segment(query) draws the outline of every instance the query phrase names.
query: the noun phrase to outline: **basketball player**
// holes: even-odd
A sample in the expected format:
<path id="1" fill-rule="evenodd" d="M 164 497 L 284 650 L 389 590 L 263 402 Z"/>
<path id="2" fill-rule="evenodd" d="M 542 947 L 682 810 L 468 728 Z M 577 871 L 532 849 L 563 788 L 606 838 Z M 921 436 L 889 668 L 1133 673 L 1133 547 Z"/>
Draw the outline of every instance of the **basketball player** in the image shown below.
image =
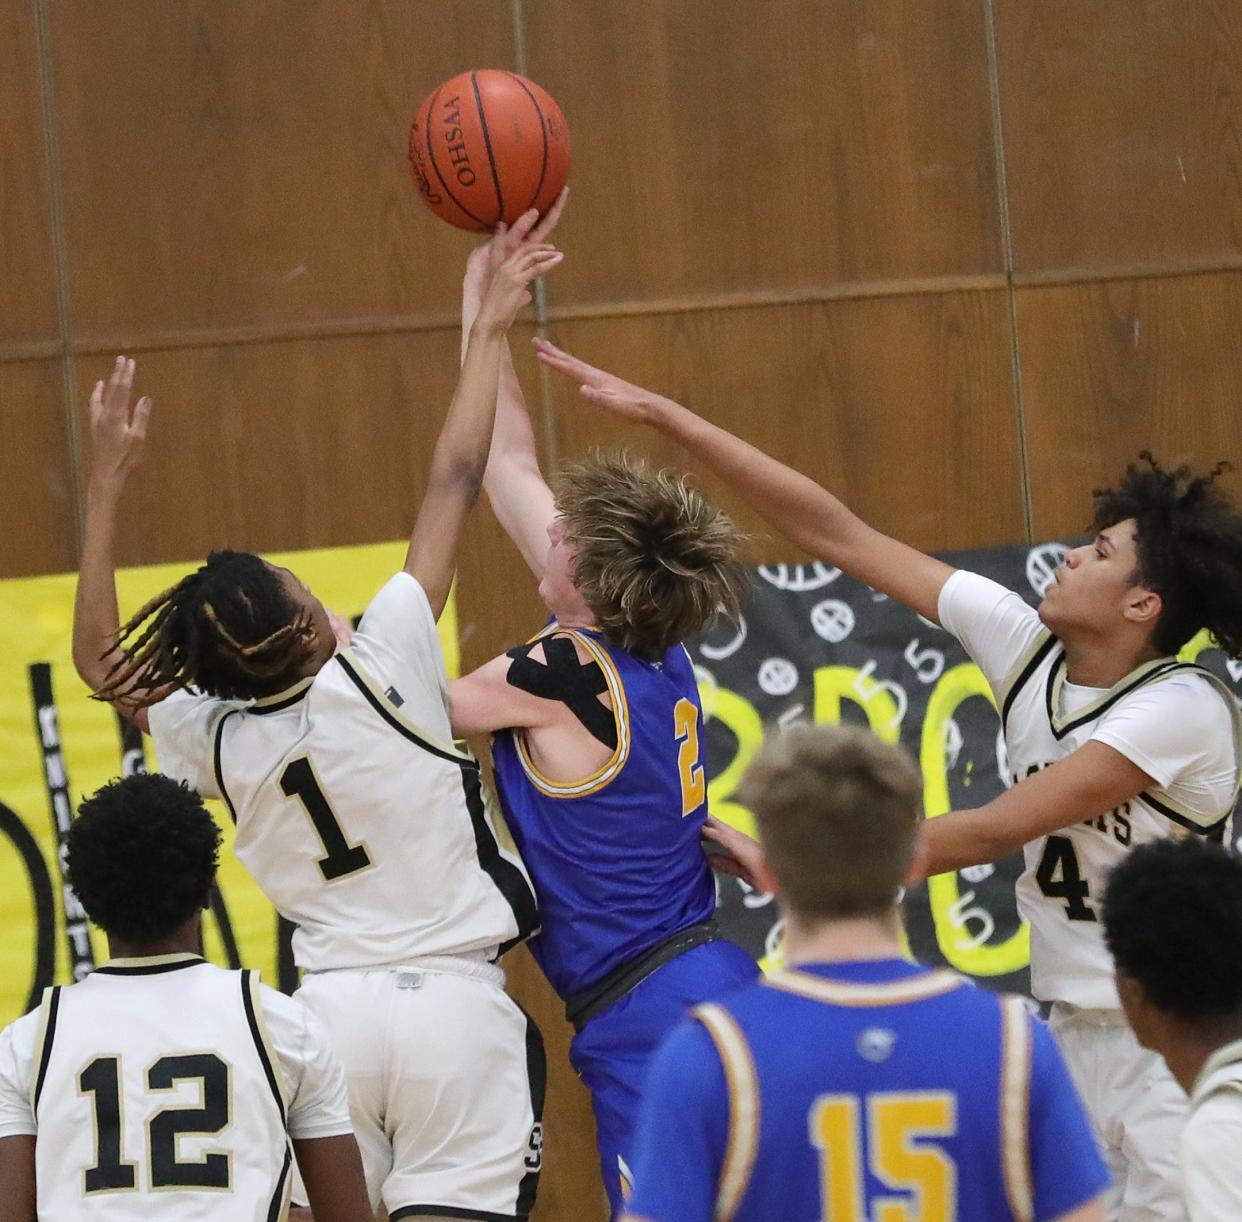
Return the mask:
<path id="1" fill-rule="evenodd" d="M 1163 470 L 1149 457 L 1128 469 L 1117 487 L 1096 493 L 1090 542 L 1071 551 L 1036 613 L 1018 595 L 979 575 L 959 570 L 873 530 L 823 488 L 665 397 L 641 390 L 539 342 L 540 359 L 580 384 L 585 398 L 628 419 L 649 423 L 721 475 L 779 529 L 806 550 L 938 623 L 959 639 L 988 680 L 1001 713 L 1013 787 L 981 808 L 949 813 L 926 824 L 927 874 L 988 862 L 1024 846 L 1026 868 L 1017 886 L 1019 909 L 1031 925 L 1032 989 L 1052 1007 L 1052 1022 L 1108 1157 L 1115 1181 L 1111 1215 L 1132 1222 L 1183 1217 L 1174 1158 L 1185 1099 L 1160 1060 L 1127 1036 L 1098 917 L 1105 875 L 1133 846 L 1177 832 L 1221 839 L 1238 793 L 1239 713 L 1228 689 L 1205 670 L 1176 662 L 1174 653 L 1205 626 L 1229 655 L 1242 654 L 1242 520 L 1210 475 Z M 744 856 L 747 840 L 725 827 L 706 831 Z"/>
<path id="2" fill-rule="evenodd" d="M 117 636 L 112 544 L 119 492 L 141 449 L 150 401 L 128 412 L 134 363 L 119 361 L 107 388 L 97 386 L 92 401 L 93 461 L 75 627 L 75 660 L 85 681 L 152 733 L 162 770 L 226 804 L 237 825 L 235 852 L 279 911 L 296 924 L 293 956 L 306 974 L 299 994 L 327 1029 L 346 1067 L 351 1109 L 373 1204 L 383 1203 L 393 1218 L 418 1216 L 524 1218 L 537 1186 L 544 1073 L 539 1033 L 505 992 L 496 955 L 537 927 L 534 897 L 519 861 L 499 848 L 473 759 L 452 746 L 444 665 L 435 622 L 448 594 L 461 527 L 480 489 L 491 434 L 503 337 L 535 276 L 554 267 L 561 255 L 540 240 L 532 212 L 515 225 L 513 252 L 488 283 L 452 404 L 435 448 L 405 567 L 382 588 L 367 609 L 350 648 L 339 652 L 324 608 L 293 574 L 246 553 L 222 552 L 142 609 Z"/>
<path id="3" fill-rule="evenodd" d="M 739 536 L 729 521 L 680 478 L 621 459 L 596 459 L 563 470 L 555 496 L 540 473 L 531 426 L 512 365 L 506 360 L 486 488 L 496 515 L 536 575 L 551 621 L 535 641 L 511 650 L 450 686 L 455 733 L 494 732 L 493 755 L 499 798 L 539 897 L 543 931 L 530 948 L 577 1028 L 570 1058 L 591 1092 L 603 1177 L 614 1212 L 621 1206 L 641 1077 L 657 1041 L 693 1004 L 754 977 L 756 964 L 741 948 L 721 939 L 714 921 L 715 889 L 699 839 L 706 812 L 706 779 L 700 745 L 701 710 L 691 663 L 680 642 L 714 617 L 720 605 L 735 610 L 744 573 L 737 559 Z M 502 259 L 510 242 L 502 236 L 473 255 L 464 287 L 465 326 L 476 311 L 490 260 Z"/>
<path id="4" fill-rule="evenodd" d="M 1238 1155 L 1242 1147 L 1242 862 L 1220 847 L 1190 838 L 1140 846 L 1109 877 L 1103 912 L 1106 940 L 1115 959 L 1118 990 L 1125 1013 L 1140 1043 L 1163 1057 L 1178 1083 L 1190 1098 L 1190 1113 L 1178 1145 L 1183 1191 L 1190 1222 L 1224 1222 L 1242 1217 L 1242 1170 Z"/>
<path id="5" fill-rule="evenodd" d="M 318 1222 L 367 1222 L 373 1216 L 350 1123 L 343 1072 L 321 1028 L 302 1004 L 260 984 L 256 972 L 221 970 L 202 959 L 202 915 L 216 871 L 219 831 L 198 796 L 162 775 L 137 775 L 111 782 L 85 801 L 67 837 L 66 862 L 70 882 L 89 917 L 106 932 L 112 959 L 79 983 L 46 989 L 41 1006 L 3 1030 L 0 1041 L 0 1215 L 14 1222 L 50 1219 L 283 1219 L 289 1197 L 290 1139 Z"/>
<path id="6" fill-rule="evenodd" d="M 905 753 L 856 728 L 799 726 L 770 741 L 744 778 L 743 795 L 756 817 L 766 859 L 757 866 L 768 890 L 779 890 L 789 967 L 720 1001 L 701 1006 L 659 1051 L 648 1079 L 639 1128 L 631 1218 L 662 1222 L 825 1218 L 840 1222 L 882 1217 L 967 1222 L 1101 1221 L 1107 1176 L 1076 1094 L 1052 1040 L 1021 999 L 988 993 L 948 970 L 928 970 L 903 958 L 897 895 L 918 843 L 921 776 Z"/>

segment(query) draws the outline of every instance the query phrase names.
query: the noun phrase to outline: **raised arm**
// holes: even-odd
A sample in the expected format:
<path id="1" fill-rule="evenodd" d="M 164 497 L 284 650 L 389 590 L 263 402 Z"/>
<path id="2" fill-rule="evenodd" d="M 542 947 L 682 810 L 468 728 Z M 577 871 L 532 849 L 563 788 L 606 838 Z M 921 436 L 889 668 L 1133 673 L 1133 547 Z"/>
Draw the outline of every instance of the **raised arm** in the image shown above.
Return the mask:
<path id="1" fill-rule="evenodd" d="M 774 527 L 802 548 L 938 623 L 938 594 L 953 571 L 952 567 L 870 527 L 836 497 L 810 479 L 670 399 L 634 385 L 576 359 L 545 340 L 534 340 L 539 359 L 553 370 L 578 382 L 583 398 L 622 417 L 654 427 L 695 456 L 747 500 Z"/>
<path id="2" fill-rule="evenodd" d="M 428 485 L 411 537 L 405 569 L 420 582 L 437 617 L 446 602 L 456 562 L 457 547 L 467 515 L 477 501 L 486 468 L 496 410 L 500 362 L 508 329 L 520 308 L 531 300 L 529 285 L 538 276 L 554 268 L 563 256 L 550 245 L 523 240 L 537 217 L 532 211 L 515 223 L 513 232 L 520 236 L 517 245 L 493 275 L 471 327 L 458 384 L 433 453 Z"/>
<path id="3" fill-rule="evenodd" d="M 496 517 L 537 577 L 542 577 L 548 545 L 547 530 L 555 513 L 553 495 L 540 469 L 534 432 L 506 339 L 502 354 L 498 403 L 491 451 L 483 484 Z M 463 348 L 482 299 L 488 276 L 514 245 L 514 233 L 500 228 L 492 239 L 475 250 L 468 261 L 463 287 Z M 558 222 L 568 196 L 568 187 L 529 235 L 529 242 L 546 242 Z"/>
<path id="4" fill-rule="evenodd" d="M 102 687 L 115 663 L 124 657 L 115 642 L 120 619 L 115 584 L 115 535 L 120 500 L 128 475 L 140 460 L 152 402 L 145 396 L 130 410 L 135 361 L 118 357 L 108 381 L 95 383 L 90 402 L 91 455 L 85 505 L 85 531 L 74 606 L 73 659 L 79 675 L 94 693 Z M 145 709 L 134 711 L 120 695 L 111 701 L 145 732 L 149 731 Z"/>

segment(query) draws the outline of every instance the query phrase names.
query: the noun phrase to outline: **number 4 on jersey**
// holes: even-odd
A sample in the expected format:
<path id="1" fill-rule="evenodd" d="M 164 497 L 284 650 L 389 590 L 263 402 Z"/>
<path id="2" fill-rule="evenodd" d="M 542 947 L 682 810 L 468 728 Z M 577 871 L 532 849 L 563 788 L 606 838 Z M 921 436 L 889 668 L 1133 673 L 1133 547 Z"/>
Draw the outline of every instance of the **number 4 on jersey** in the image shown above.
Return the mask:
<path id="1" fill-rule="evenodd" d="M 1088 882 L 1082 877 L 1073 843 L 1066 837 L 1049 834 L 1035 877 L 1041 891 L 1047 897 L 1064 901 L 1068 920 L 1094 922 L 1098 919 L 1096 913 L 1086 902 L 1090 890 Z"/>

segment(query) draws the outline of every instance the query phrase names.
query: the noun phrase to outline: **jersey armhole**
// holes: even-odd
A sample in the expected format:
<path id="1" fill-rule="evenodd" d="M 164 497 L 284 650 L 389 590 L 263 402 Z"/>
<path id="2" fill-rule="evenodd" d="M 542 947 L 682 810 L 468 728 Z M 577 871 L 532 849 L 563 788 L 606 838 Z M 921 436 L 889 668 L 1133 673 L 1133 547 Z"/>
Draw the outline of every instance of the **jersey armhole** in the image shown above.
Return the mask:
<path id="1" fill-rule="evenodd" d="M 31 1059 L 32 1074 L 29 1086 L 29 1097 L 32 1113 L 37 1121 L 37 1110 L 51 1055 L 60 1002 L 62 986 L 56 985 L 45 988 L 41 999 L 39 1023 Z"/>

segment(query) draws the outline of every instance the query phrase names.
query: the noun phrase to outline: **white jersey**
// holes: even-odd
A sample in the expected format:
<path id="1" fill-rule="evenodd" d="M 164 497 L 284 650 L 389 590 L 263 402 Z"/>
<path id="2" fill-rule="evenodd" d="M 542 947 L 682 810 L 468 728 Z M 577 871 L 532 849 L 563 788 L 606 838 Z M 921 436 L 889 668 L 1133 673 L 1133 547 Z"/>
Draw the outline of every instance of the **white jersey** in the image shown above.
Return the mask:
<path id="1" fill-rule="evenodd" d="M 1233 1222 L 1242 1217 L 1242 1180 L 1238 1175 L 1238 1151 L 1242 1142 L 1242 1040 L 1218 1048 L 1203 1066 L 1194 1084 L 1190 1102 L 1190 1114 L 1180 1138 L 1179 1148 L 1185 1200 L 1190 1222 Z"/>
<path id="2" fill-rule="evenodd" d="M 235 852 L 279 911 L 298 926 L 292 938 L 295 961 L 308 970 L 397 965 L 423 957 L 480 952 L 490 957 L 536 931 L 535 893 L 515 850 L 498 843 L 499 816 L 481 783 L 478 762 L 452 745 L 444 661 L 431 609 L 417 580 L 402 572 L 391 578 L 371 603 L 349 648 L 284 693 L 251 703 L 180 693 L 150 708 L 151 729 L 161 769 L 204 795 L 223 799 L 237 825 Z"/>
<path id="3" fill-rule="evenodd" d="M 1196 833 L 1223 840 L 1238 790 L 1242 721 L 1230 690 L 1205 669 L 1164 657 L 1142 665 L 1108 690 L 1075 686 L 1066 680 L 1064 651 L 1033 610 L 1016 594 L 983 576 L 959 570 L 943 586 L 938 606 L 941 624 L 959 640 L 988 680 L 1001 713 L 1011 785 L 1064 758 L 1090 740 L 1108 744 L 1153 778 L 1157 784 L 1119 807 L 1025 845 L 1025 869 L 1016 886 L 1019 912 L 1031 925 L 1031 991 L 1041 1000 L 1066 1002 L 1087 1010 L 1119 1008 L 1099 911 L 1106 878 L 1131 847 L 1174 834 Z"/>
<path id="4" fill-rule="evenodd" d="M 306 1006 L 259 984 L 256 972 L 220 970 L 194 954 L 111 961 L 76 985 L 47 989 L 42 1005 L 0 1033 L 0 1136 L 35 1135 L 37 1218 L 119 1220 L 174 1217 L 185 1222 L 264 1222 L 284 1216 L 290 1186 L 291 1140 L 345 1135 L 351 1132 L 343 1071 Z"/>

